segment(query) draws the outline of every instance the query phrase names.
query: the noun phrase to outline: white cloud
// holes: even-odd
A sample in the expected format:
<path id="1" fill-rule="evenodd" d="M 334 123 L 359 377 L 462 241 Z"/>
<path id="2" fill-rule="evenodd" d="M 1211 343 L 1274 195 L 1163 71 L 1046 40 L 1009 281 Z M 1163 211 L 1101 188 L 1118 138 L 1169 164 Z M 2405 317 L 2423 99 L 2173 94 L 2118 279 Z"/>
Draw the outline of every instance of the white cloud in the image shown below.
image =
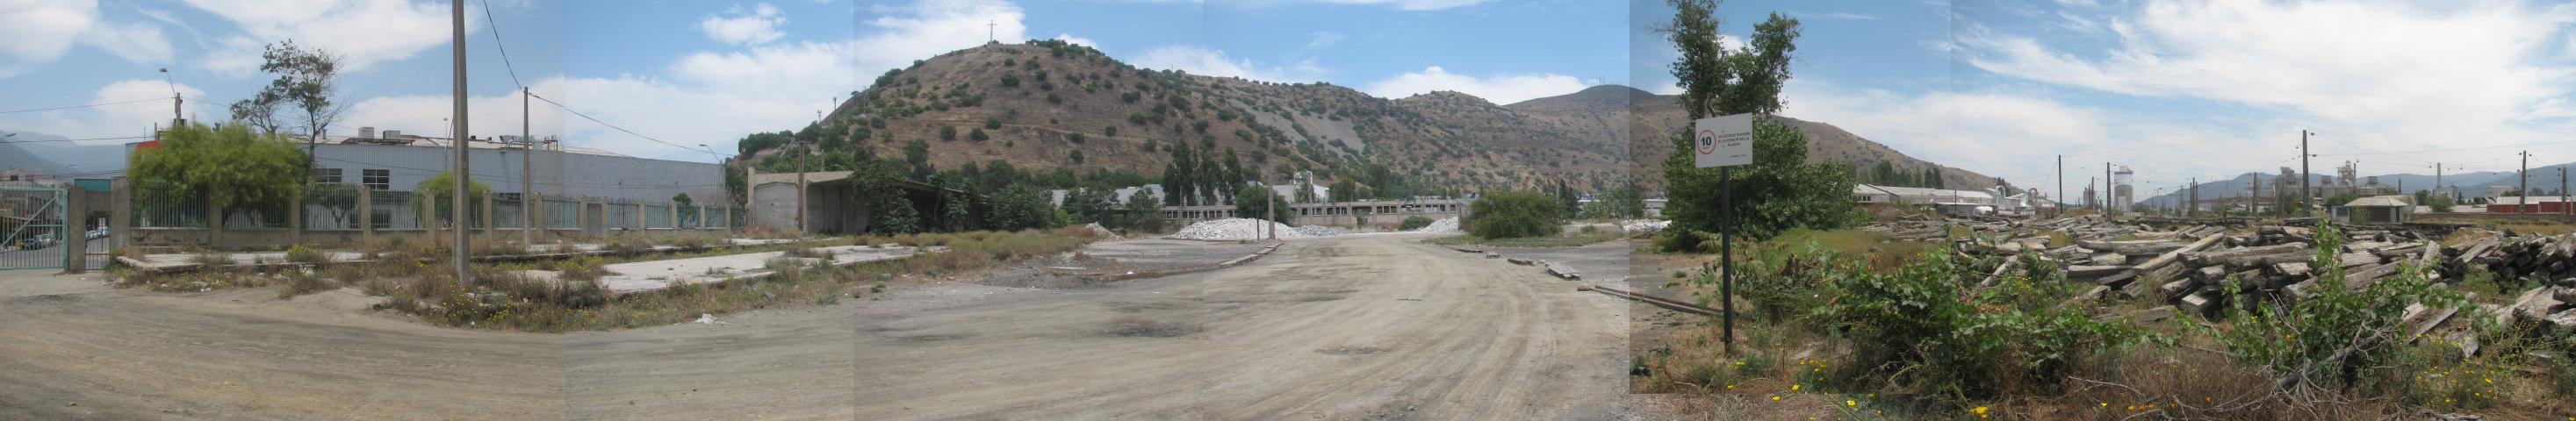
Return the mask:
<path id="1" fill-rule="evenodd" d="M 1362 91 L 1381 97 L 1398 98 L 1435 91 L 1455 91 L 1475 96 L 1497 104 L 1509 104 L 1537 98 L 1567 94 L 1582 90 L 1592 84 L 1571 76 L 1544 73 L 1480 77 L 1450 73 L 1438 66 L 1431 66 L 1420 72 L 1405 73 L 1372 83 Z"/>
<path id="2" fill-rule="evenodd" d="M 1064 41 L 1070 44 L 1086 46 L 1098 49 L 1099 45 L 1097 42 L 1086 38 L 1076 37 L 1069 34 L 1061 33 L 1052 39 Z"/>
<path id="3" fill-rule="evenodd" d="M 2550 99 L 2565 96 L 2572 74 L 2565 62 L 2550 60 L 2564 24 L 2576 23 L 2576 9 L 2565 5 L 2534 11 L 2517 4 L 2484 3 L 2455 10 L 2421 10 L 2402 4 L 2330 2 L 2277 3 L 2244 1 L 2191 2 L 2144 5 L 2133 18 L 2112 19 L 2109 26 L 2122 46 L 2095 57 L 2055 50 L 2033 38 L 1998 34 L 1971 25 L 1961 40 L 1970 64 L 1990 72 L 2037 81 L 2133 96 L 2204 99 L 2297 111 L 2335 123 L 2370 129 L 2442 122 L 2505 122 Z"/>
<path id="4" fill-rule="evenodd" d="M 452 130 L 445 119 L 452 115 L 453 103 L 450 95 L 406 95 L 370 98 L 350 106 L 339 126 L 330 129 L 334 135 L 352 135 L 356 127 L 373 127 L 379 131 L 396 130 L 410 134 L 437 137 L 447 136 Z M 522 100 L 516 91 L 492 95 L 470 97 L 468 101 L 468 122 L 470 134 L 476 137 L 507 135 L 515 136 L 522 133 Z M 540 100 L 530 100 L 526 109 L 527 132 L 540 137 L 562 133 L 566 119 L 575 118 Z M 537 80 L 531 88 L 536 95 L 563 100 L 564 80 L 557 78 Z"/>
<path id="5" fill-rule="evenodd" d="M 722 16 L 710 15 L 699 23 L 698 27 L 710 37 L 725 43 L 746 45 L 767 43 L 778 39 L 785 35 L 777 28 L 786 24 L 786 18 L 782 16 L 777 8 L 767 3 L 760 3 L 755 6 L 753 11 L 747 12 L 738 9 L 730 10 Z"/>
<path id="6" fill-rule="evenodd" d="M 210 104 L 197 100 L 205 93 L 200 89 L 183 84 L 174 85 L 159 79 L 132 79 L 109 83 L 94 92 L 88 103 L 97 104 L 139 101 L 130 103 L 59 110 L 0 115 L 0 127 L 7 127 L 9 131 L 24 131 L 51 134 L 76 139 L 139 136 L 151 135 L 154 125 L 167 126 L 172 116 L 172 107 L 168 99 L 174 89 L 189 100 L 182 112 L 205 121 L 222 121 L 224 105 Z M 134 140 L 81 142 L 87 144 L 112 144 L 130 142 Z"/>
<path id="7" fill-rule="evenodd" d="M 164 36 L 159 26 L 146 23 L 125 23 L 104 22 L 83 35 L 81 42 L 107 51 L 132 62 L 144 64 L 166 64 L 174 58 L 173 48 Z"/>
<path id="8" fill-rule="evenodd" d="M 7 78 L 35 65 L 49 61 L 59 56 L 96 22 L 97 10 L 95 2 L 90 0 L 69 1 L 12 1 L 0 4 L 0 40 L 7 40 L 0 43 L 0 78 Z"/>
<path id="9" fill-rule="evenodd" d="M 1318 49 L 1332 46 L 1345 39 L 1344 36 L 1332 31 L 1320 31 L 1313 34 L 1308 44 L 1304 48 L 1311 49 Z"/>
<path id="10" fill-rule="evenodd" d="M 1373 5 L 1388 5 L 1404 10 L 1436 10 L 1460 7 L 1483 3 L 1488 0 L 1324 0 L 1331 3 Z"/>
<path id="11" fill-rule="evenodd" d="M 923 59 L 951 51 L 982 45 L 987 35 L 1004 42 L 1027 39 L 1023 10 L 1011 2 L 996 0 L 918 0 L 912 4 L 900 6 L 876 6 L 871 9 L 882 9 L 887 15 L 863 22 L 862 32 L 871 26 L 878 31 L 853 40 L 858 67 L 870 79 L 885 70 L 906 67 L 914 60 Z"/>
<path id="12" fill-rule="evenodd" d="M 450 5 L 442 3 L 416 3 L 406 0 L 186 0 L 190 5 L 233 21 L 244 34 L 221 39 L 201 65 L 218 73 L 238 77 L 248 77 L 260 63 L 260 55 L 265 44 L 291 39 L 303 46 L 316 47 L 343 57 L 344 72 L 356 72 L 378 63 L 403 59 L 430 48 L 448 46 L 451 39 Z M 482 23 L 480 13 L 467 12 L 467 31 L 476 30 Z"/>
<path id="13" fill-rule="evenodd" d="M 1260 66 L 1247 59 L 1231 59 L 1224 52 L 1197 46 L 1181 45 L 1169 45 L 1149 50 L 1132 61 L 1138 67 L 1178 70 L 1192 74 L 1221 77 L 1237 77 L 1245 79 L 1271 82 L 1290 83 L 1315 82 L 1328 72 L 1311 61 L 1304 61 L 1288 66 Z"/>

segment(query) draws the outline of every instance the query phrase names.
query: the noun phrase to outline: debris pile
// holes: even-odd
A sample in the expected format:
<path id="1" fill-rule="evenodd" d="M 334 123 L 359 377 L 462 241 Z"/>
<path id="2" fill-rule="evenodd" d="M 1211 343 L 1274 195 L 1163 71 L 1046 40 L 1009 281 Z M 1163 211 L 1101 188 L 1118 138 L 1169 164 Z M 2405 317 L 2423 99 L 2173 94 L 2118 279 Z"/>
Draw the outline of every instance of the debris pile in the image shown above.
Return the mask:
<path id="1" fill-rule="evenodd" d="M 1421 228 L 1414 230 L 1414 232 L 1439 233 L 1454 233 L 1463 232 L 1460 228 L 1459 219 L 1454 217 L 1437 220 Z"/>
<path id="2" fill-rule="evenodd" d="M 1305 236 L 1314 237 L 1339 235 L 1340 231 L 1327 227 L 1319 225 L 1305 225 L 1296 228 L 1296 231 Z"/>
<path id="3" fill-rule="evenodd" d="M 1093 236 L 1102 237 L 1103 239 L 1112 240 L 1123 239 L 1123 237 L 1117 234 L 1112 230 L 1106 228 L 1095 222 L 1086 225 L 1085 227 Z"/>
<path id="4" fill-rule="evenodd" d="M 2497 279 L 2524 284 L 2551 284 L 2576 287 L 2576 234 L 2556 236 L 2532 236 L 2491 238 L 2465 244 L 2454 253 L 2445 252 L 2452 258 L 2445 262 L 2445 274 L 2463 277 L 2469 267 L 2483 267 Z"/>
<path id="5" fill-rule="evenodd" d="M 1670 221 L 1650 220 L 1640 219 L 1638 220 L 1627 220 L 1619 223 L 1623 230 L 1632 236 L 1640 237 L 1652 235 L 1668 227 L 1671 223 Z"/>
<path id="6" fill-rule="evenodd" d="M 1228 218 L 1197 222 L 1186 227 L 1165 238 L 1196 240 L 1257 240 L 1273 234 L 1278 238 L 1300 238 L 1308 236 L 1294 227 L 1270 221 L 1246 218 Z"/>

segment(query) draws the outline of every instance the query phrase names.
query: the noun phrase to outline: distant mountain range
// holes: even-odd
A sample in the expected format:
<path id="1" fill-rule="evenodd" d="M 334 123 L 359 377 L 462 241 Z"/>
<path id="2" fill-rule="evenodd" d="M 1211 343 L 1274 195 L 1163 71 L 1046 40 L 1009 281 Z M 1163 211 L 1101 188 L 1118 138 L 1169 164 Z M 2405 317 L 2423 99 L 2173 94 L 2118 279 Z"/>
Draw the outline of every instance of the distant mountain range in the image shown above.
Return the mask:
<path id="1" fill-rule="evenodd" d="M 125 161 L 123 144 L 83 145 L 69 141 L 66 137 L 39 133 L 0 131 L 0 134 L 15 134 L 0 141 L 0 170 L 16 169 L 32 173 L 80 178 L 107 177 L 121 174 Z"/>
<path id="2" fill-rule="evenodd" d="M 2462 173 L 2446 173 L 2438 177 L 2440 185 L 2457 186 L 2464 197 L 2485 197 L 2489 186 L 2517 186 L 2520 181 L 2515 171 L 2485 171 Z M 2250 174 L 2241 174 L 2235 178 L 2222 180 L 2203 180 L 2200 186 L 2200 197 L 2204 200 L 2248 196 L 2254 176 Z M 2375 175 L 2381 185 L 2397 188 L 2408 194 L 2420 190 L 2432 190 L 2436 184 L 2437 176 L 2429 174 L 2397 173 Z M 2557 191 L 2564 188 L 2558 176 L 2561 167 L 2576 172 L 2576 163 L 2530 167 L 2529 188 L 2538 192 Z M 2173 206 L 2181 202 L 2183 192 L 2171 192 L 2142 199 L 2141 204 L 2152 206 Z M 2264 186 L 2263 196 L 2273 196 L 2272 183 L 2279 173 L 2266 171 L 2260 176 Z M 2316 173 L 2313 182 L 2321 185 L 2331 176 L 2331 171 Z M 2080 187 L 2071 186 L 2070 193 L 2080 202 Z M 2363 176 L 2364 183 L 2369 176 Z"/>

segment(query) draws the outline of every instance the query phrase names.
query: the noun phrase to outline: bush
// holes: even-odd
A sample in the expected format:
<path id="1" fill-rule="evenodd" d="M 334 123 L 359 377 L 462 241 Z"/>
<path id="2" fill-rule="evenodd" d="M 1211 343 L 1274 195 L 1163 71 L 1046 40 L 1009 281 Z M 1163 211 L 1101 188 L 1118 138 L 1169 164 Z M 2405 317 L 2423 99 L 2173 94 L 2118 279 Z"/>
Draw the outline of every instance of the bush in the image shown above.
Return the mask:
<path id="1" fill-rule="evenodd" d="M 1422 228 L 1435 221 L 1425 216 L 1414 215 L 1404 218 L 1399 225 L 1398 229 L 1408 231 Z"/>
<path id="2" fill-rule="evenodd" d="M 1858 264 L 1822 265 L 1828 289 L 1822 296 L 1837 297 L 1810 312 L 1826 330 L 1850 339 L 1857 364 L 1846 365 L 1836 377 L 1864 388 L 1909 387 L 1915 392 L 1981 399 L 2007 394 L 2056 391 L 2081 361 L 2151 338 L 2140 329 L 2117 322 L 2097 321 L 2080 312 L 2053 309 L 2052 304 L 2062 297 L 2031 287 L 1962 288 L 1974 284 L 1973 269 L 1945 252 L 1930 252 L 1894 271 L 1869 270 Z M 2005 283 L 2032 284 L 2031 280 L 2014 273 Z"/>
<path id="3" fill-rule="evenodd" d="M 943 141 L 952 141 L 956 138 L 957 132 L 953 126 L 946 126 L 942 125 L 938 132 L 938 138 Z"/>
<path id="4" fill-rule="evenodd" d="M 991 139 L 982 128 L 972 129 L 969 135 L 969 139 L 976 141 L 983 141 Z"/>
<path id="5" fill-rule="evenodd" d="M 1468 225 L 1470 234 L 1487 240 L 1507 238 L 1551 236 L 1557 233 L 1559 224 L 1563 221 L 1563 205 L 1553 198 L 1533 192 L 1507 192 L 1489 194 L 1480 198 L 1471 205 L 1472 212 L 1462 222 Z"/>
<path id="6" fill-rule="evenodd" d="M 2228 318 L 2243 318 L 2214 333 L 2232 354 L 2250 363 L 2267 368 L 2286 385 L 2316 384 L 2328 388 L 2352 385 L 2370 371 L 2379 369 L 2409 341 L 2403 317 L 2410 303 L 2437 309 L 2472 308 L 2464 296 L 2447 288 L 2435 288 L 2428 275 L 2430 267 L 2404 267 L 2398 274 L 2374 280 L 2358 291 L 2344 288 L 2345 273 L 2340 262 L 2341 232 L 2333 225 L 2320 222 L 2316 229 L 2319 251 L 2312 267 L 2320 268 L 2307 296 L 2287 304 L 2268 303 L 2252 306 L 2252 311 L 2229 305 Z M 2232 292 L 2239 291 L 2237 281 L 2231 278 L 2221 288 L 2224 302 L 2239 302 Z"/>
<path id="7" fill-rule="evenodd" d="M 999 129 L 1002 125 L 1001 121 L 996 117 L 988 117 L 985 121 L 984 128 L 989 129 Z"/>
<path id="8" fill-rule="evenodd" d="M 1848 194 L 1855 184 L 1853 172 L 1841 163 L 1804 163 L 1807 153 L 1805 136 L 1793 127 L 1761 119 L 1754 123 L 1753 164 L 1735 167 L 1728 182 L 1721 184 L 1718 169 L 1695 167 L 1690 138 L 1682 133 L 1672 134 L 1670 140 L 1677 149 L 1662 164 L 1671 191 L 1696 193 L 1671 195 L 1663 214 L 1673 222 L 1666 233 L 1719 232 L 1722 217 L 1732 214 L 1736 234 L 1748 239 L 1765 239 L 1794 228 L 1829 230 L 1858 224 L 1868 217 L 1855 210 Z M 1682 240 L 1658 243 L 1660 249 L 1675 251 L 1694 250 L 1700 242 L 1689 240 L 1687 235 L 1670 235 L 1662 238 Z M 1720 185 L 1732 185 L 1732 202 L 1721 208 Z"/>
<path id="9" fill-rule="evenodd" d="M 317 264 L 328 263 L 328 257 L 320 252 L 301 244 L 296 244 L 288 248 L 285 252 L 285 258 L 290 262 L 308 264 Z"/>

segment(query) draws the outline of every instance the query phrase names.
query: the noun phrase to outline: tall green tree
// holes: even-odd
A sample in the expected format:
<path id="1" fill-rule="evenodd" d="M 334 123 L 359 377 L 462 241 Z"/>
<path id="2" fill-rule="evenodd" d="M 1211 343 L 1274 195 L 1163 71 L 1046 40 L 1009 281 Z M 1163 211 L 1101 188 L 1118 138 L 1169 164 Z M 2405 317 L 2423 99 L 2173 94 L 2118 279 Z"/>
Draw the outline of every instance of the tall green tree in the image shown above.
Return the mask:
<path id="1" fill-rule="evenodd" d="M 442 171 L 414 186 L 414 193 L 424 201 L 435 201 L 434 213 L 439 217 L 451 221 L 459 227 L 471 226 L 473 220 L 460 220 L 453 211 L 456 207 L 452 202 L 455 176 L 451 171 Z M 465 205 L 469 216 L 479 216 L 480 203 L 490 190 L 488 185 L 478 180 L 469 179 L 466 193 L 467 201 Z"/>
<path id="2" fill-rule="evenodd" d="M 347 106 L 336 102 L 339 72 L 342 57 L 319 48 L 309 48 L 297 45 L 291 39 L 266 46 L 261 71 L 280 75 L 253 97 L 257 100 L 288 105 L 302 113 L 298 121 L 308 139 L 316 139 L 340 118 Z M 272 120 L 272 127 L 278 125 Z"/>
<path id="3" fill-rule="evenodd" d="M 226 216 L 245 211 L 282 210 L 304 187 L 309 178 L 304 176 L 305 154 L 295 144 L 279 137 L 254 133 L 245 125 L 225 125 L 219 129 L 189 122 L 163 133 L 158 147 L 138 148 L 128 158 L 128 174 L 137 181 L 161 188 L 138 189 L 138 201 L 152 207 L 201 204 L 222 209 L 218 216 Z"/>
<path id="4" fill-rule="evenodd" d="M 1852 170 L 1837 164 L 1805 164 L 1806 138 L 1793 127 L 1758 117 L 1754 125 L 1753 164 L 1734 167 L 1732 181 L 1720 182 L 1718 168 L 1697 169 L 1687 129 L 1669 135 L 1675 151 L 1663 163 L 1671 194 L 1665 213 L 1675 224 L 1658 242 L 1666 250 L 1687 250 L 1700 244 L 1689 232 L 1719 232 L 1724 216 L 1733 215 L 1735 231 L 1753 239 L 1767 238 L 1794 227 L 1832 229 L 1861 222 L 1848 195 L 1855 183 Z M 1682 55 L 1670 68 L 1684 90 L 1679 100 L 1691 119 L 1748 113 L 1767 114 L 1780 110 L 1779 89 L 1790 76 L 1791 55 L 1799 29 L 1799 21 L 1774 13 L 1755 27 L 1748 46 L 1730 50 L 1718 45 L 1719 25 L 1714 0 L 1669 0 L 1677 10 L 1673 23 L 1662 30 Z M 1732 191 L 1732 205 L 1719 203 L 1721 189 Z"/>
<path id="5" fill-rule="evenodd" d="M 1254 218 L 1280 222 L 1293 221 L 1294 214 L 1290 199 L 1280 197 L 1269 188 L 1257 186 L 1242 186 L 1236 194 L 1239 199 L 1235 204 L 1236 209 L 1235 216 L 1243 218 Z"/>

